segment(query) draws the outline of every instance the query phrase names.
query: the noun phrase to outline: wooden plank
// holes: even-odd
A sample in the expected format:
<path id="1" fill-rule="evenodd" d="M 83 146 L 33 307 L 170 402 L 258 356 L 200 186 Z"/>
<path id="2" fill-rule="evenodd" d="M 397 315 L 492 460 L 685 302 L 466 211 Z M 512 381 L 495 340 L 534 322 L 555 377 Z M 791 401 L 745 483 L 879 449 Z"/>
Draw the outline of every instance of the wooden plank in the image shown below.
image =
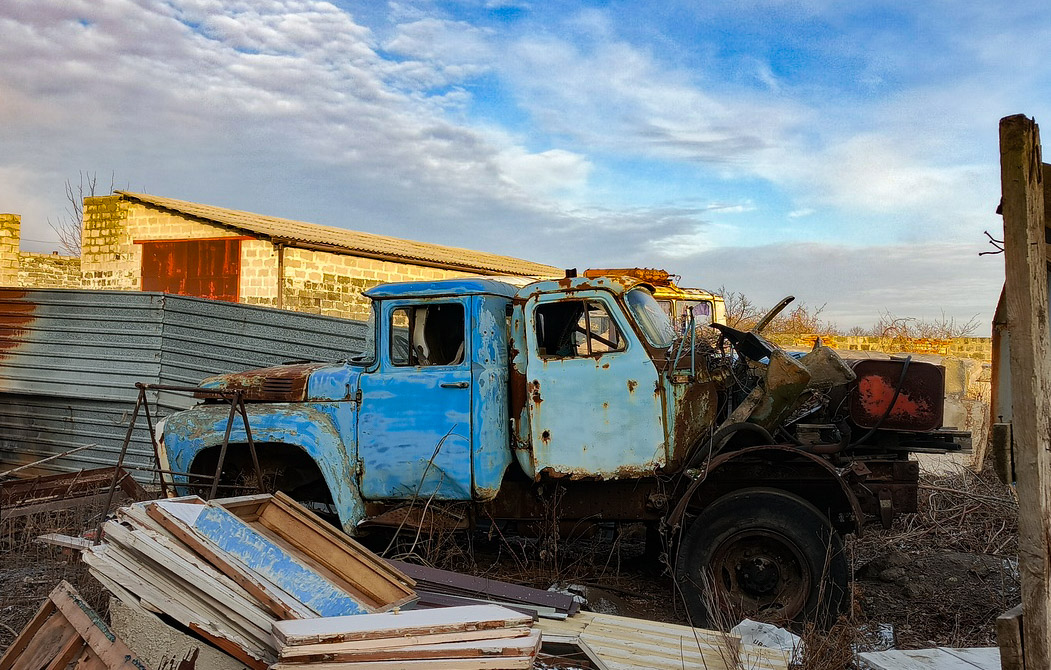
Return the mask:
<path id="1" fill-rule="evenodd" d="M 862 653 L 858 657 L 872 670 L 995 670 L 999 668 L 998 661 L 995 666 L 990 666 L 987 659 L 980 659 L 976 654 L 975 659 L 979 659 L 982 665 L 977 665 L 969 658 L 965 658 L 954 652 L 963 651 L 941 648 L 917 650 L 891 650 L 887 651 Z"/>
<path id="2" fill-rule="evenodd" d="M 341 652 L 338 656 L 326 658 L 323 654 L 312 657 L 297 657 L 295 663 L 326 662 L 353 662 L 440 659 L 450 658 L 461 659 L 526 656 L 536 654 L 540 644 L 540 631 L 530 631 L 528 635 L 488 640 L 411 645 L 397 648 L 360 649 Z M 291 660 L 282 656 L 281 662 L 286 663 Z"/>
<path id="3" fill-rule="evenodd" d="M 512 670 L 529 669 L 533 667 L 535 656 L 493 658 L 420 660 L 375 661 L 358 663 L 354 662 L 317 663 L 309 665 L 310 670 L 413 670 L 418 668 L 422 670 Z M 302 665 L 279 663 L 271 666 L 271 670 L 302 670 Z"/>
<path id="4" fill-rule="evenodd" d="M 151 531 L 141 530 L 131 531 L 114 522 L 107 522 L 104 526 L 108 542 L 138 554 L 152 562 L 139 564 L 155 573 L 173 576 L 165 582 L 178 590 L 196 592 L 206 599 L 214 601 L 217 609 L 232 619 L 242 621 L 263 631 L 269 631 L 274 619 L 268 611 L 256 605 L 254 598 L 221 573 L 196 559 L 187 551 L 181 549 L 162 536 L 150 535 Z"/>
<path id="5" fill-rule="evenodd" d="M 114 545 L 107 545 L 107 557 L 161 594 L 162 601 L 145 593 L 161 611 L 172 602 L 178 602 L 189 611 L 198 623 L 209 622 L 218 634 L 227 637 L 235 637 L 254 641 L 254 645 L 262 649 L 269 648 L 268 630 L 274 619 L 268 619 L 261 625 L 243 616 L 229 604 L 216 601 L 193 588 L 180 583 L 167 573 L 141 558 L 131 555 Z"/>
<path id="6" fill-rule="evenodd" d="M 23 653 L 39 630 L 56 610 L 54 604 L 49 600 L 45 600 L 30 621 L 22 630 L 0 658 L 0 670 L 10 670 L 16 659 Z"/>
<path id="7" fill-rule="evenodd" d="M 580 608 L 573 597 L 562 593 L 532 588 L 506 582 L 413 564 L 390 559 L 389 563 L 414 579 L 421 589 L 456 595 L 551 608 L 562 613 L 572 613 Z"/>
<path id="8" fill-rule="evenodd" d="M 970 663 L 981 670 L 1002 670 L 1000 660 L 999 650 L 994 647 L 984 647 L 982 648 L 941 648 L 947 653 Z"/>
<path id="9" fill-rule="evenodd" d="M 290 619 L 301 618 L 301 614 L 304 610 L 304 605 L 292 596 L 227 556 L 212 544 L 192 531 L 164 507 L 152 503 L 146 507 L 148 515 L 179 541 L 189 547 L 267 607 L 273 614 L 282 619 Z"/>
<path id="10" fill-rule="evenodd" d="M 1023 670 L 1021 617 L 1022 619 L 1022 605 L 1020 604 L 999 616 L 996 621 L 996 629 L 1002 670 Z"/>
<path id="11" fill-rule="evenodd" d="M 258 659 L 272 661 L 277 657 L 269 644 L 254 638 L 240 635 L 232 630 L 229 624 L 225 626 L 218 624 L 206 611 L 202 612 L 172 596 L 166 594 L 110 557 L 107 545 L 100 545 L 82 555 L 84 562 L 95 571 L 106 574 L 108 578 L 140 598 L 141 604 L 172 618 L 188 628 L 198 631 L 214 643 L 220 639 L 226 639 L 233 643 L 238 653 L 230 653 L 245 663 L 253 662 L 258 664 Z"/>
<path id="12" fill-rule="evenodd" d="M 518 637 L 529 635 L 532 629 L 524 627 L 519 627 L 432 634 L 379 639 L 353 641 L 337 643 L 327 643 L 285 647 L 280 650 L 280 659 L 287 662 L 292 661 L 299 662 L 320 655 L 324 655 L 332 660 L 345 660 L 340 657 L 341 653 L 369 649 L 389 649 L 426 644 L 439 644 L 451 642 L 465 642 Z"/>
<path id="13" fill-rule="evenodd" d="M 39 670 L 46 667 L 72 641 L 78 638 L 77 633 L 61 615 L 56 613 L 49 617 L 32 637 L 22 652 L 13 658 L 11 670 Z"/>
<path id="14" fill-rule="evenodd" d="M 83 654 L 85 649 L 86 643 L 81 637 L 75 635 L 66 646 L 51 662 L 45 670 L 65 670 L 71 661 L 78 656 Z"/>
<path id="15" fill-rule="evenodd" d="M 356 591 L 366 598 L 365 603 L 375 610 L 389 609 L 413 600 L 412 580 L 345 534 L 337 530 L 284 494 L 279 492 L 259 512 L 259 522 L 286 540 L 299 550 L 340 576 Z"/>
<path id="16" fill-rule="evenodd" d="M 85 538 L 54 533 L 50 533 L 36 537 L 37 541 L 47 544 L 67 548 L 81 550 L 89 548 L 93 546 L 93 542 Z"/>
<path id="17" fill-rule="evenodd" d="M 528 626 L 533 622 L 531 618 L 498 606 L 481 605 L 430 610 L 417 610 L 361 616 L 344 616 L 321 619 L 280 621 L 273 624 L 273 637 L 282 647 L 321 643 L 386 638 L 474 630 Z"/>
<path id="18" fill-rule="evenodd" d="M 1012 418 L 1019 510 L 1018 556 L 1023 610 L 1022 633 L 1024 667 L 1028 670 L 1044 670 L 1051 661 L 1051 529 L 1047 521 L 1051 516 L 1051 337 L 1048 322 L 1048 275 L 1046 254 L 1043 179 L 1038 128 L 1031 119 L 1020 115 L 1003 118 L 1000 123 L 1002 209 L 1004 221 L 1006 296 L 1011 343 L 1010 352 Z"/>
<path id="19" fill-rule="evenodd" d="M 77 633 L 110 670 L 125 668 L 136 670 L 146 670 L 147 666 L 119 639 L 112 632 L 101 618 L 67 582 L 63 581 L 52 591 L 49 598 Z"/>
<path id="20" fill-rule="evenodd" d="M 225 572 L 224 565 L 235 568 L 239 565 L 266 579 L 321 616 L 328 617 L 368 613 L 368 609 L 351 595 L 222 507 L 209 505 L 205 506 L 156 502 L 150 508 L 167 511 L 196 535 L 220 551 L 213 551 L 208 560 Z"/>

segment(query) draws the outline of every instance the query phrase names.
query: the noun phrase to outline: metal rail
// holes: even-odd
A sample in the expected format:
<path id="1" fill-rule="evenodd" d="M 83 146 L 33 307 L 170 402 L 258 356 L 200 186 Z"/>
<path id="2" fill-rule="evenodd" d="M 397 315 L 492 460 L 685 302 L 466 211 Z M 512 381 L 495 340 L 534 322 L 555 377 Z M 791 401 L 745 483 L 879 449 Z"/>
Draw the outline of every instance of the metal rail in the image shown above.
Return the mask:
<path id="1" fill-rule="evenodd" d="M 209 499 L 216 497 L 228 448 L 234 417 L 239 414 L 244 425 L 248 446 L 256 476 L 256 483 L 259 493 L 264 491 L 263 479 L 246 409 L 242 390 L 206 389 L 189 386 L 178 386 L 159 384 L 147 384 L 139 382 L 134 385 L 138 390 L 138 397 L 130 419 L 107 496 L 105 507 L 96 530 L 95 543 L 102 542 L 102 526 L 111 507 L 117 486 L 120 470 L 123 466 L 132 435 L 137 423 L 140 410 L 144 413 L 152 445 L 156 468 L 131 467 L 136 470 L 156 473 L 160 484 L 162 497 L 168 497 L 168 486 L 163 475 L 169 475 L 173 492 L 176 485 L 174 479 L 175 475 L 204 479 L 210 476 L 172 471 L 164 467 L 146 395 L 147 391 L 162 391 L 191 394 L 198 398 L 222 399 L 230 403 L 230 411 L 215 471 L 211 478 Z M 201 487 L 206 484 L 189 484 L 195 488 Z"/>

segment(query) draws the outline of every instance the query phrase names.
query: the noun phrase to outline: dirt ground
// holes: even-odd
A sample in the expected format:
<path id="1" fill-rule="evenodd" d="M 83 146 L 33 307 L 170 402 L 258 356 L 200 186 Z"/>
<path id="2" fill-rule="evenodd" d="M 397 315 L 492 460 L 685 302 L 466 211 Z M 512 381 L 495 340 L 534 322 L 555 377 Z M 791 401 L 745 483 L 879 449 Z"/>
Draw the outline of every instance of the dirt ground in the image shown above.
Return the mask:
<path id="1" fill-rule="evenodd" d="M 924 475 L 919 512 L 899 518 L 892 529 L 870 528 L 859 538 L 848 538 L 847 546 L 855 576 L 852 615 L 844 623 L 836 643 L 872 648 L 878 628 L 892 629 L 896 648 L 995 645 L 995 618 L 1020 601 L 1016 559 L 1017 509 L 1012 493 L 991 475 L 978 475 L 963 469 L 946 475 Z M 619 533 L 605 532 L 574 542 L 543 542 L 525 538 L 448 536 L 390 548 L 395 554 L 410 549 L 448 567 L 546 588 L 556 583 L 586 593 L 592 610 L 686 624 L 681 602 L 658 565 L 643 556 L 644 538 L 640 527 Z M 107 596 L 72 552 L 35 543 L 34 538 L 45 531 L 77 535 L 95 526 L 97 510 L 78 510 L 9 522 L 0 527 L 0 652 L 7 647 L 57 582 L 65 578 L 103 613 Z"/>

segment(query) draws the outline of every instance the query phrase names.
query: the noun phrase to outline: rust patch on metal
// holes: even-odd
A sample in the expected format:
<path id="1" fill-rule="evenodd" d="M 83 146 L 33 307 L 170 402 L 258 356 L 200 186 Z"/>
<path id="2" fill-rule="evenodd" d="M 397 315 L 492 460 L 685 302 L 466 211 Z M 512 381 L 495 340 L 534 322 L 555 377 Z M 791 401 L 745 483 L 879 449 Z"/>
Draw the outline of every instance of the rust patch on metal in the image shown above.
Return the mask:
<path id="1" fill-rule="evenodd" d="M 911 361 L 892 409 L 882 424 L 883 428 L 898 430 L 927 431 L 937 428 L 942 422 L 944 383 L 941 369 L 937 366 L 920 361 Z M 862 428 L 873 428 L 887 412 L 900 380 L 904 361 L 865 360 L 853 365 L 858 378 L 856 389 L 850 398 L 850 416 Z"/>
<path id="2" fill-rule="evenodd" d="M 532 402 L 536 405 L 540 405 L 543 401 L 540 393 L 540 384 L 538 380 L 533 380 L 529 386 L 529 391 Z"/>
<path id="3" fill-rule="evenodd" d="M 705 434 L 715 421 L 717 400 L 716 386 L 713 382 L 686 384 L 680 392 L 679 387 L 674 387 L 674 434 L 671 441 L 674 452 L 670 456 L 671 465 L 679 462 L 686 457 L 687 451 Z"/>
<path id="4" fill-rule="evenodd" d="M 636 380 L 630 379 L 626 381 L 629 394 L 634 392 L 639 383 Z"/>
<path id="5" fill-rule="evenodd" d="M 18 289 L 0 289 L 0 359 L 5 357 L 4 351 L 19 348 L 25 343 L 21 340 L 28 331 L 29 327 L 35 320 L 36 304 L 27 300 L 27 291 Z"/>
<path id="6" fill-rule="evenodd" d="M 541 435 L 541 439 L 545 444 L 550 442 L 550 431 L 546 430 L 544 430 Z"/>
<path id="7" fill-rule="evenodd" d="M 215 382 L 215 386 L 224 390 L 244 390 L 244 400 L 251 402 L 301 402 L 306 400 L 307 386 L 310 375 L 316 370 L 331 365 L 327 363 L 307 363 L 272 367 L 225 375 L 205 379 L 202 383 Z M 205 397 L 203 393 L 197 397 Z"/>

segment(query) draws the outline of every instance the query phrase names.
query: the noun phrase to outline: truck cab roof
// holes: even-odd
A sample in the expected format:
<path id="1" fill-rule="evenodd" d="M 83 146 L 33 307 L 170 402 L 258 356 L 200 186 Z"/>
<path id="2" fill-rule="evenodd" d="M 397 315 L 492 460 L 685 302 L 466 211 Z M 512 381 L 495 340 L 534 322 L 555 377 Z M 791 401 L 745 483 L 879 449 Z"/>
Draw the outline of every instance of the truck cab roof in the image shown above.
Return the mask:
<path id="1" fill-rule="evenodd" d="M 547 280 L 534 280 L 527 278 L 510 276 L 488 278 L 463 278 L 383 284 L 365 291 L 364 295 L 372 299 L 379 299 L 451 296 L 486 294 L 508 297 L 536 295 L 556 291 L 595 290 L 606 290 L 618 295 L 636 286 L 649 284 L 627 277 L 577 277 Z"/>

